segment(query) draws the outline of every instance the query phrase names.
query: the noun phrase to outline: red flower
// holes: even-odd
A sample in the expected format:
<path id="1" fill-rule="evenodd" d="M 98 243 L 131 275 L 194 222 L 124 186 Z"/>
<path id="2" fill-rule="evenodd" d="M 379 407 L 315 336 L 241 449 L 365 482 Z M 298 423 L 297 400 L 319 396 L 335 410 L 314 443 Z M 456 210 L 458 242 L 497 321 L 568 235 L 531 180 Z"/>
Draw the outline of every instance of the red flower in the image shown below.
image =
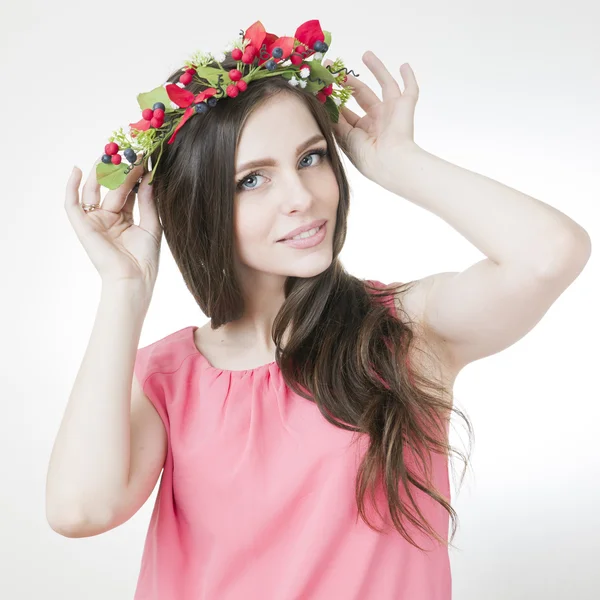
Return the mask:
<path id="1" fill-rule="evenodd" d="M 172 144 L 175 140 L 177 133 L 189 118 L 194 114 L 195 110 L 193 105 L 197 104 L 214 95 L 218 91 L 214 88 L 207 88 L 195 96 L 190 92 L 174 84 L 169 84 L 165 88 L 170 99 L 180 107 L 188 107 L 167 143 Z"/>
<path id="2" fill-rule="evenodd" d="M 283 61 L 287 59 L 291 54 L 293 50 L 294 42 L 295 41 L 293 37 L 279 37 L 281 38 L 276 38 L 273 42 L 266 46 L 266 50 L 270 58 L 272 52 L 275 47 L 280 47 L 283 51 L 283 55 L 278 59 L 273 60 L 279 61 Z M 265 61 L 259 61 L 259 66 L 261 63 Z M 265 59 L 269 61 L 269 58 Z"/>
<path id="3" fill-rule="evenodd" d="M 253 46 L 259 59 L 259 65 L 270 59 L 273 48 L 278 46 L 282 48 L 283 54 L 280 60 L 284 60 L 288 58 L 292 52 L 295 39 L 299 41 L 306 46 L 307 50 L 305 57 L 311 56 L 314 52 L 312 48 L 316 40 L 324 41 L 325 37 L 320 25 L 319 20 L 309 20 L 299 26 L 296 31 L 294 37 L 288 36 L 280 37 L 271 33 L 267 33 L 262 23 L 258 20 L 246 30 L 244 36 L 244 41 L 250 40 L 249 46 Z M 260 60 L 260 50 L 264 43 L 268 57 Z"/>
<path id="4" fill-rule="evenodd" d="M 150 128 L 150 120 L 142 119 L 136 123 L 131 123 L 129 124 L 132 129 L 135 129 L 139 131 L 144 131 Z"/>
<path id="5" fill-rule="evenodd" d="M 249 41 L 247 47 L 253 47 L 258 55 L 261 47 L 266 36 L 266 31 L 264 27 L 260 21 L 256 21 L 255 23 L 248 28 L 245 32 L 244 37 L 244 41 Z"/>
<path id="6" fill-rule="evenodd" d="M 244 41 L 250 41 L 245 48 L 251 47 L 255 50 L 255 54 L 259 59 L 258 64 L 260 65 L 270 58 L 270 56 L 264 59 L 260 59 L 260 50 L 264 43 L 267 47 L 279 38 L 277 35 L 271 33 L 267 33 L 261 21 L 257 21 L 245 31 L 244 37 Z"/>
<path id="7" fill-rule="evenodd" d="M 320 25 L 320 21 L 316 19 L 307 21 L 298 27 L 295 33 L 295 38 L 305 45 L 310 52 L 310 54 L 314 54 L 313 45 L 317 40 L 324 41 L 325 37 Z"/>

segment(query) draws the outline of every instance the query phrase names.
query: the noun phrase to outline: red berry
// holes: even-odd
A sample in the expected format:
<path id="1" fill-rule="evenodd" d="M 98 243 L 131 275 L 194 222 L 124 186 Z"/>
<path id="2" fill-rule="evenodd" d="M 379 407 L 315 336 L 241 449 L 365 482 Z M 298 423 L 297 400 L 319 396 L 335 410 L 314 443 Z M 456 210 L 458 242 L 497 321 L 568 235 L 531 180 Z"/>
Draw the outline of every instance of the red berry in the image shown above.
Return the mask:
<path id="1" fill-rule="evenodd" d="M 189 67 L 191 68 L 186 69 L 185 72 L 186 73 L 193 75 L 196 73 L 196 70 L 197 69 Z"/>
<path id="2" fill-rule="evenodd" d="M 233 84 L 227 86 L 226 91 L 227 96 L 235 98 L 238 95 L 239 91 L 237 86 Z"/>
<path id="3" fill-rule="evenodd" d="M 304 59 L 299 54 L 293 53 L 292 55 L 291 53 L 290 59 L 291 63 L 295 65 L 298 65 L 302 63 Z"/>
<path id="4" fill-rule="evenodd" d="M 112 164 L 117 165 L 121 164 L 122 158 L 120 154 L 114 154 L 116 155 L 112 155 L 111 160 Z"/>
<path id="5" fill-rule="evenodd" d="M 115 142 L 110 142 L 112 143 L 108 143 L 105 147 L 105 153 L 112 156 L 113 155 L 117 154 L 119 147 Z"/>
<path id="6" fill-rule="evenodd" d="M 300 44 L 293 50 L 298 53 L 302 53 L 306 52 L 306 48 L 304 45 Z"/>
<path id="7" fill-rule="evenodd" d="M 247 87 L 247 82 L 242 79 L 237 82 L 237 88 L 238 88 L 240 92 L 242 92 L 246 91 Z"/>
<path id="8" fill-rule="evenodd" d="M 153 115 L 153 110 L 149 108 L 142 110 L 142 116 L 145 120 L 149 120 L 152 119 Z"/>
<path id="9" fill-rule="evenodd" d="M 316 97 L 320 102 L 325 103 L 326 101 L 327 96 L 321 91 L 316 94 Z"/>
<path id="10" fill-rule="evenodd" d="M 322 91 L 326 96 L 330 96 L 333 92 L 333 86 L 334 85 L 330 84 L 329 85 L 322 89 Z"/>
<path id="11" fill-rule="evenodd" d="M 242 77 L 243 76 L 242 72 L 237 69 L 231 69 L 228 74 L 231 80 L 234 81 L 239 81 Z"/>
<path id="12" fill-rule="evenodd" d="M 254 58 L 254 56 L 248 53 L 244 53 L 241 59 L 241 61 L 245 64 L 250 64 L 253 62 Z"/>
<path id="13" fill-rule="evenodd" d="M 240 48 L 234 48 L 231 53 L 231 56 L 234 60 L 239 61 L 242 57 L 243 54 Z"/>
<path id="14" fill-rule="evenodd" d="M 245 53 L 253 57 L 255 57 L 258 51 L 257 50 L 254 46 L 247 46 L 245 50 Z"/>
<path id="15" fill-rule="evenodd" d="M 185 85 L 188 85 L 192 80 L 193 79 L 193 75 L 187 72 L 185 72 L 179 77 L 179 81 Z"/>
<path id="16" fill-rule="evenodd" d="M 347 75 L 345 76 L 344 77 L 342 81 L 343 83 L 347 82 Z"/>
<path id="17" fill-rule="evenodd" d="M 162 119 L 164 120 L 165 111 L 162 109 L 155 109 L 153 113 L 153 116 L 156 118 Z"/>
<path id="18" fill-rule="evenodd" d="M 164 121 L 163 120 L 156 117 L 153 117 L 150 121 L 150 123 L 151 127 L 156 128 L 160 128 L 162 125 Z"/>

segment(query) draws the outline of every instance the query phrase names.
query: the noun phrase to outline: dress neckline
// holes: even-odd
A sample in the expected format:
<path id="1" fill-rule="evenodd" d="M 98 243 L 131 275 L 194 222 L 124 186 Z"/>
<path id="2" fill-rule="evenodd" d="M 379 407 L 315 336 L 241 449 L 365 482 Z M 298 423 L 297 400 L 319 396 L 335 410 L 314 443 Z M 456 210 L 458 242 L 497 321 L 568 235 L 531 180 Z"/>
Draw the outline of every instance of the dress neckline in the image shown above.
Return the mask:
<path id="1" fill-rule="evenodd" d="M 277 361 L 273 361 L 250 369 L 238 370 L 233 370 L 220 368 L 213 366 L 203 353 L 198 348 L 195 342 L 195 331 L 200 327 L 196 326 L 191 326 L 189 330 L 190 334 L 189 339 L 191 343 L 191 346 L 195 352 L 204 362 L 208 369 L 220 373 L 226 373 L 233 376 L 246 374 L 266 370 L 273 366 L 277 366 Z"/>

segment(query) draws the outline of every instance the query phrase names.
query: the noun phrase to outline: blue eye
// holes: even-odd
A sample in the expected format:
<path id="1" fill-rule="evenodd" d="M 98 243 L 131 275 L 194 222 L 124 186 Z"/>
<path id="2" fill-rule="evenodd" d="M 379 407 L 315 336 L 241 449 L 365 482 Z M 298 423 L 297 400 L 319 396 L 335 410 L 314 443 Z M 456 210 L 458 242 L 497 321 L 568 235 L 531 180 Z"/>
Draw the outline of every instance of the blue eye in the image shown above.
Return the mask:
<path id="1" fill-rule="evenodd" d="M 245 176 L 241 179 L 236 182 L 236 190 L 241 191 L 252 191 L 258 187 L 250 188 L 243 187 L 245 182 L 249 179 L 259 176 L 263 176 L 261 172 L 257 170 L 252 172 Z M 318 148 L 320 149 L 314 149 L 308 152 L 302 159 L 303 161 L 310 156 L 316 154 L 323 158 L 329 154 L 328 149 Z M 306 165 L 311 167 L 312 165 Z"/>

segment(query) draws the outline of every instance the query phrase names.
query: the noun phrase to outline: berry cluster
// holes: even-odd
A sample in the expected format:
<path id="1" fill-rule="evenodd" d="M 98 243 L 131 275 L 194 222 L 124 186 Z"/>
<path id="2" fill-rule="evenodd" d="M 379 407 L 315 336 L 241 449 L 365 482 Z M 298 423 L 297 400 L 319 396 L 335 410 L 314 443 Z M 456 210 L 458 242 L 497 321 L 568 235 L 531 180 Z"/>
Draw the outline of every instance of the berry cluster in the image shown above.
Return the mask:
<path id="1" fill-rule="evenodd" d="M 228 73 L 230 79 L 233 83 L 227 86 L 225 92 L 227 96 L 233 98 L 237 97 L 240 92 L 244 92 L 247 88 L 247 82 L 242 79 L 243 73 L 237 69 L 231 69 Z M 252 64 L 256 58 L 257 52 L 255 46 L 248 45 L 243 53 L 240 48 L 234 48 L 231 53 L 232 58 L 245 64 Z M 289 59 L 292 64 L 297 65 L 301 64 L 304 60 L 304 56 L 308 51 L 305 45 L 300 44 L 294 50 Z M 179 80 L 185 87 L 191 82 L 196 71 L 194 68 L 189 68 L 180 76 Z M 325 102 L 327 96 L 331 95 L 333 88 L 331 84 L 318 93 L 317 97 L 320 101 Z M 328 45 L 324 41 L 317 40 L 313 46 L 313 51 L 325 53 L 328 49 Z M 283 49 L 280 47 L 274 47 L 271 54 L 274 59 L 279 59 L 283 56 Z M 265 68 L 271 71 L 276 69 L 277 63 L 272 58 L 264 63 Z M 195 108 L 197 113 L 202 112 L 206 112 L 209 108 L 203 103 L 198 103 Z M 212 98 L 207 102 L 212 108 L 216 103 L 216 99 Z"/>
<path id="2" fill-rule="evenodd" d="M 152 109 L 143 109 L 142 116 L 144 120 L 149 121 L 150 126 L 154 128 L 159 128 L 164 124 L 165 106 L 162 102 L 158 102 L 153 105 Z M 102 157 L 102 163 L 109 164 L 119 165 L 122 161 L 121 155 L 118 153 L 120 148 L 114 141 L 105 145 L 105 153 Z M 122 154 L 131 164 L 135 163 L 137 156 L 135 152 L 132 148 L 127 148 Z"/>
<path id="3" fill-rule="evenodd" d="M 329 96 L 333 93 L 333 84 L 329 84 L 316 94 L 316 98 L 323 103 L 326 102 L 326 98 Z"/>
<path id="4" fill-rule="evenodd" d="M 158 102 L 154 104 L 152 109 L 144 109 L 142 112 L 142 116 L 144 120 L 150 121 L 150 126 L 154 128 L 159 128 L 163 125 L 164 121 L 165 110 L 165 106 L 162 102 Z"/>

